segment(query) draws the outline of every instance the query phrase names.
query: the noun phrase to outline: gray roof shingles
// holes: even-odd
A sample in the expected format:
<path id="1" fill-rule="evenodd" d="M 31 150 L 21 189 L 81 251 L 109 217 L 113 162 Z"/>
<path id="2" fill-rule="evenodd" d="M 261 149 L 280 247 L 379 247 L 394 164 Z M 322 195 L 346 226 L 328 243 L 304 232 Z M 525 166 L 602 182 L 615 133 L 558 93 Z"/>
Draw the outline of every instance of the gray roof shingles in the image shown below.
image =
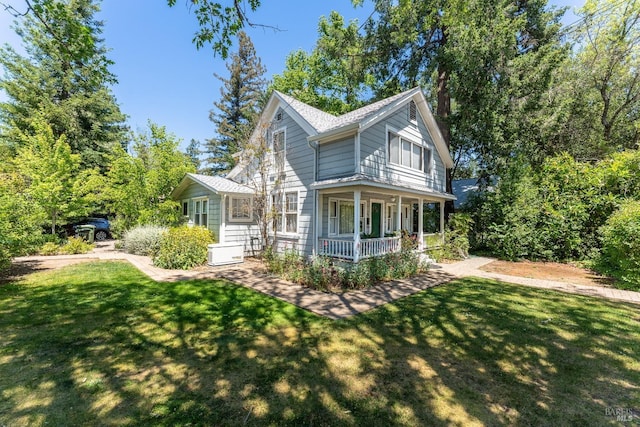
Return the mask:
<path id="1" fill-rule="evenodd" d="M 213 176 L 189 173 L 188 175 L 194 180 L 218 193 L 250 194 L 255 193 L 252 189 L 246 186 L 225 178 L 218 176 Z"/>
<path id="2" fill-rule="evenodd" d="M 384 108 L 405 97 L 411 92 L 417 90 L 414 88 L 388 98 L 378 101 L 342 115 L 336 116 L 322 111 L 316 108 L 297 100 L 290 96 L 277 91 L 278 95 L 312 126 L 318 133 L 324 132 L 360 122 Z"/>

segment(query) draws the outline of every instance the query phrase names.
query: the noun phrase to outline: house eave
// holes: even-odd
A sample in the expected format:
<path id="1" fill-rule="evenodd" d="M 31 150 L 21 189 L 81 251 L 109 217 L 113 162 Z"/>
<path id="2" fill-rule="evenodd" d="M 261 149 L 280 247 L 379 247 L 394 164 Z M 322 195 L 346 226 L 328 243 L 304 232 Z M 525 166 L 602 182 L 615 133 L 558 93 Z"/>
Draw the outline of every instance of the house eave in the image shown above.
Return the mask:
<path id="1" fill-rule="evenodd" d="M 217 189 L 200 180 L 196 177 L 189 173 L 184 176 L 182 180 L 176 188 L 170 193 L 170 197 L 175 200 L 177 196 L 183 192 L 190 183 L 196 183 L 200 185 L 215 194 L 220 195 L 243 196 L 253 195 L 254 191 L 247 187 L 246 191 L 239 192 L 235 191 L 230 191 Z"/>
<path id="2" fill-rule="evenodd" d="M 356 187 L 372 187 L 377 189 L 381 189 L 410 194 L 427 198 L 431 198 L 443 200 L 456 200 L 455 196 L 451 194 L 434 191 L 426 189 L 419 189 L 412 187 L 399 184 L 390 183 L 375 181 L 365 177 L 358 177 L 358 178 L 339 180 L 331 180 L 317 181 L 311 184 L 310 188 L 317 190 L 326 190 L 335 188 Z"/>
<path id="3" fill-rule="evenodd" d="M 320 133 L 313 135 L 308 136 L 307 139 L 308 142 L 313 142 L 315 141 L 321 144 L 327 142 L 333 141 L 341 138 L 350 136 L 354 135 L 359 131 L 360 127 L 360 123 L 353 123 L 348 125 L 336 128 Z"/>

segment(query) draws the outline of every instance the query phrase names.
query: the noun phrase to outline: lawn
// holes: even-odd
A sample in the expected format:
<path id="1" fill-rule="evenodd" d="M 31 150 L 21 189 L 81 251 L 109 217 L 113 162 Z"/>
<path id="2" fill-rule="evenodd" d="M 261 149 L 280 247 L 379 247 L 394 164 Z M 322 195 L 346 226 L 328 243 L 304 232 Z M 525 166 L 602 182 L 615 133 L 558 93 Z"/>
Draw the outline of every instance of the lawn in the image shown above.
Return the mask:
<path id="1" fill-rule="evenodd" d="M 71 266 L 57 271 L 32 274 L 21 281 L 0 286 L 0 426 L 77 425 L 451 425 L 617 425 L 613 410 L 632 410 L 640 417 L 640 309 L 635 306 L 493 282 L 482 279 L 464 279 L 429 290 L 341 322 L 323 319 L 285 303 L 223 281 L 153 282 L 127 263 L 105 262 Z"/>

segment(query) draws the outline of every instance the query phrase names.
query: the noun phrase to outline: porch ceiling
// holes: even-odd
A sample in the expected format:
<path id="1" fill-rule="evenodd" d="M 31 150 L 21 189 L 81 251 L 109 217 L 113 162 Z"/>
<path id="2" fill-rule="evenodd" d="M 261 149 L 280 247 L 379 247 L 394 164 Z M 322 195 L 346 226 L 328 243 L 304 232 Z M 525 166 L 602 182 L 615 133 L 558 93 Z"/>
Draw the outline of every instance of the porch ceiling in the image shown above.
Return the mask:
<path id="1" fill-rule="evenodd" d="M 455 196 L 451 194 L 434 191 L 426 186 L 412 185 L 401 183 L 388 181 L 358 174 L 352 176 L 317 181 L 310 185 L 312 189 L 323 190 L 350 191 L 348 190 L 377 191 L 384 190 L 384 194 L 395 195 L 408 195 L 412 197 L 419 197 L 428 199 L 443 200 L 456 200 Z"/>

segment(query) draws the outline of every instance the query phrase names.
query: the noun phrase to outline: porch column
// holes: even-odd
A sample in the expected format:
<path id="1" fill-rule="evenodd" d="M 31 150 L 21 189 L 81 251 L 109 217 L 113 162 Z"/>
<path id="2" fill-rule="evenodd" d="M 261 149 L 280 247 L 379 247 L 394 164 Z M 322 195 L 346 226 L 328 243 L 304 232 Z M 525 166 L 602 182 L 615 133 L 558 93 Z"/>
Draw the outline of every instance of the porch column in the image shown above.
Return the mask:
<path id="1" fill-rule="evenodd" d="M 354 243 L 354 248 L 353 259 L 354 263 L 359 261 L 360 253 L 360 233 L 359 228 L 360 216 L 360 212 L 361 190 L 354 190 L 353 194 L 354 198 L 354 237 L 353 235 Z"/>
<path id="2" fill-rule="evenodd" d="M 444 211 L 445 205 L 445 201 L 441 199 L 440 204 L 440 227 L 441 239 L 443 243 L 444 241 L 445 218 L 444 216 L 445 214 L 445 209 Z"/>
<path id="3" fill-rule="evenodd" d="M 397 202 L 397 206 L 396 219 L 397 223 L 396 230 L 398 231 L 402 230 L 402 196 L 398 196 Z"/>
<path id="4" fill-rule="evenodd" d="M 226 218 L 226 194 L 221 194 L 220 213 L 220 220 L 219 239 L 219 243 L 224 243 L 225 241 Z"/>
<path id="5" fill-rule="evenodd" d="M 316 210 L 315 215 L 315 232 L 313 248 L 314 254 L 318 254 L 319 248 L 319 239 L 321 232 L 321 221 L 322 207 L 320 201 L 320 190 L 314 190 L 314 202 Z"/>
<path id="6" fill-rule="evenodd" d="M 418 249 L 422 251 L 423 249 L 424 251 L 424 243 L 423 220 L 423 208 L 424 202 L 422 198 L 419 198 L 418 201 L 419 202 L 418 207 Z"/>

